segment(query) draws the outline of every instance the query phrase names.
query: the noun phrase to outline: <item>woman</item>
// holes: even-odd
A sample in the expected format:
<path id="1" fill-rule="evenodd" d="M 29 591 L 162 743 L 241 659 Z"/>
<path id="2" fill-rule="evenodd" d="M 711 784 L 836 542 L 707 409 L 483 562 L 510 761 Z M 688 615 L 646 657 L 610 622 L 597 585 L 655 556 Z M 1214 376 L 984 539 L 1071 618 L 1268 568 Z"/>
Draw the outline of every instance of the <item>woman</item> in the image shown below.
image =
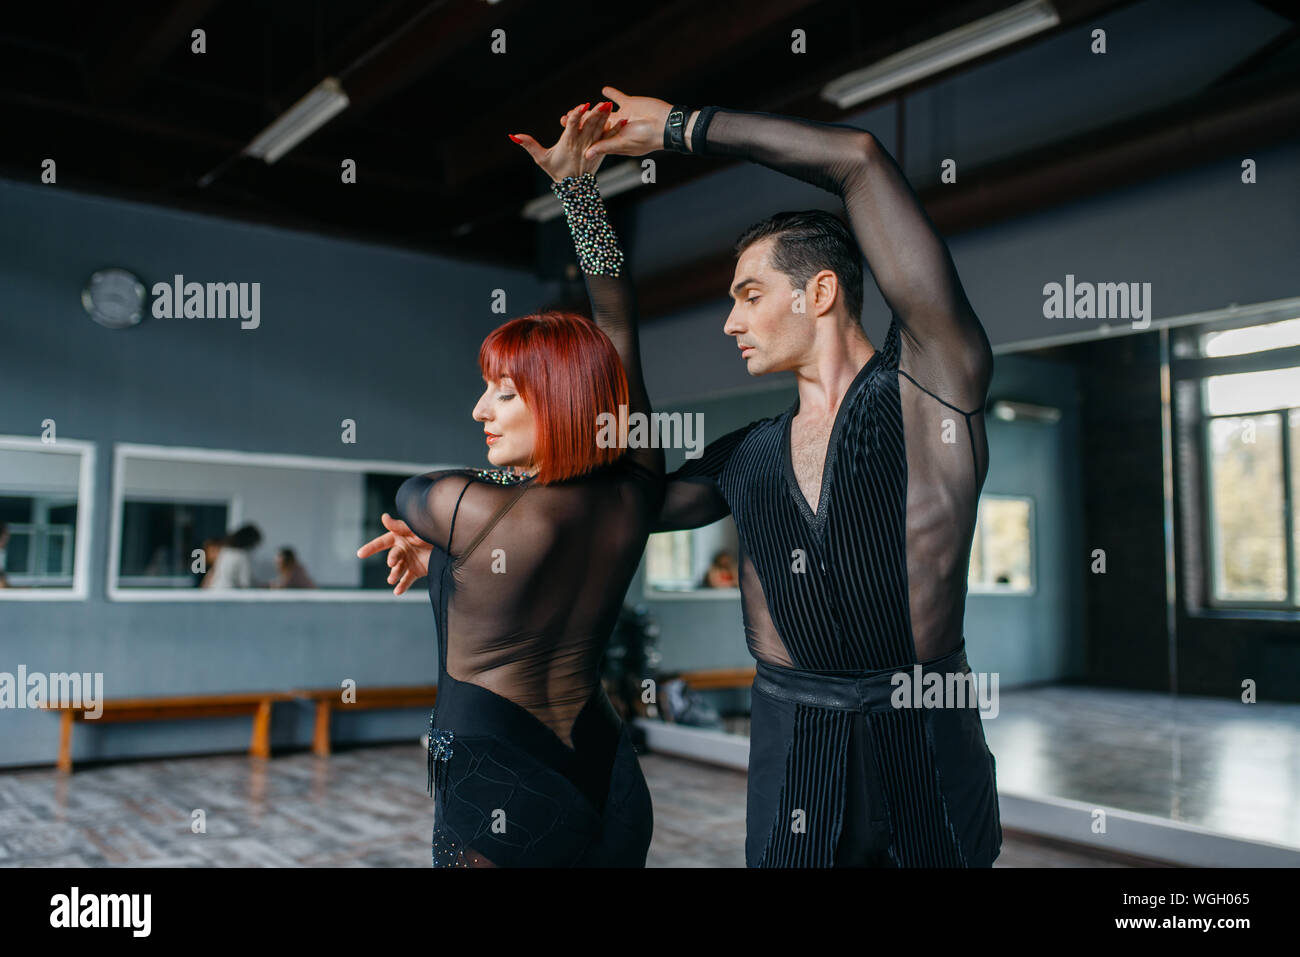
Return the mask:
<path id="1" fill-rule="evenodd" d="M 201 586 L 217 590 L 253 587 L 251 552 L 262 542 L 262 534 L 255 524 L 249 522 L 217 541 L 218 550 L 216 560 Z"/>
<path id="2" fill-rule="evenodd" d="M 277 578 L 269 584 L 269 588 L 296 589 L 315 589 L 315 583 L 303 565 L 298 559 L 294 549 L 284 545 L 277 552 L 276 558 Z"/>
<path id="3" fill-rule="evenodd" d="M 599 159 L 584 160 L 583 151 L 603 136 L 610 103 L 589 111 L 587 103 L 569 112 L 560 142 L 546 151 L 530 137 L 513 137 L 552 178 L 574 238 L 598 327 L 580 316 L 551 312 L 514 319 L 489 334 L 479 352 L 486 389 L 472 413 L 484 427 L 491 469 L 455 469 L 411 477 L 397 492 L 398 523 L 384 515 L 389 533 L 361 547 L 361 558 L 388 548 L 395 594 L 426 573 L 440 639 L 438 701 L 430 720 L 429 779 L 436 798 L 432 853 L 435 866 L 644 866 L 652 825 L 650 799 L 630 738 L 600 685 L 599 664 L 663 498 L 664 459 L 661 449 L 610 447 L 598 440 L 598 413 L 651 412 L 641 373 L 630 281 L 594 182 Z"/>

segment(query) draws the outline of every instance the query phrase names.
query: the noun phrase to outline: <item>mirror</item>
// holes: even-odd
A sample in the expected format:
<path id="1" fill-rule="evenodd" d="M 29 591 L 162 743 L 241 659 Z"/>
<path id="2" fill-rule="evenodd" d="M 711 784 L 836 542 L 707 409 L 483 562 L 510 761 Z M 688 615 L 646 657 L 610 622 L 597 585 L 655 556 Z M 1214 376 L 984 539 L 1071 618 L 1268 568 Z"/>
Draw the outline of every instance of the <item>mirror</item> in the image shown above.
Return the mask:
<path id="1" fill-rule="evenodd" d="M 338 459 L 192 449 L 118 445 L 116 451 L 109 595 L 116 600 L 289 600 L 394 599 L 383 554 L 360 560 L 355 555 L 361 544 L 384 532 L 379 515 L 394 512 L 396 491 L 409 476 L 442 467 L 394 462 L 356 462 Z M 400 599 L 424 600 L 422 589 L 414 588 Z"/>

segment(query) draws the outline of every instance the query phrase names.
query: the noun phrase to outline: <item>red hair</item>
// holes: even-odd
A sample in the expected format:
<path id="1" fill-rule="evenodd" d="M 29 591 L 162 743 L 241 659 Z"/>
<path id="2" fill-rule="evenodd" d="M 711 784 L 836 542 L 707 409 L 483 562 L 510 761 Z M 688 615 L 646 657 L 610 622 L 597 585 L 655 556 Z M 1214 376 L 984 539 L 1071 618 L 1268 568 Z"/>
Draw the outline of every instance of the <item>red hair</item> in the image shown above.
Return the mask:
<path id="1" fill-rule="evenodd" d="M 602 448 L 597 445 L 598 415 L 608 411 L 619 421 L 619 407 L 628 405 L 628 383 L 622 363 L 610 338 L 589 319 L 573 313 L 547 311 L 511 320 L 491 332 L 480 346 L 479 363 L 484 377 L 495 382 L 508 375 L 535 418 L 534 460 L 539 466 L 536 482 L 543 484 L 580 476 L 617 460 L 627 450 L 621 446 Z"/>

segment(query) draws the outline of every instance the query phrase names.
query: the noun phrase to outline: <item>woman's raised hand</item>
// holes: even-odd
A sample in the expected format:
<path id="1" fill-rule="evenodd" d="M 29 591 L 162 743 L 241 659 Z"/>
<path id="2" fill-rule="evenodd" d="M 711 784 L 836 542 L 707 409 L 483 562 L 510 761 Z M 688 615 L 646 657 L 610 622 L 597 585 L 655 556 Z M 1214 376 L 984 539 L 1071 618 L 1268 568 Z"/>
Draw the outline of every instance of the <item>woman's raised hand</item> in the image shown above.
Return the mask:
<path id="1" fill-rule="evenodd" d="M 607 126 L 607 120 L 613 104 L 607 101 L 597 105 L 594 109 L 589 109 L 590 104 L 582 104 L 569 111 L 562 120 L 564 131 L 554 146 L 546 149 L 528 134 L 508 134 L 513 141 L 520 144 L 540 167 L 557 183 L 568 176 L 579 176 L 587 171 L 595 172 L 604 157 L 597 155 L 588 158 L 585 153 L 603 137 L 621 127 L 620 122 Z"/>

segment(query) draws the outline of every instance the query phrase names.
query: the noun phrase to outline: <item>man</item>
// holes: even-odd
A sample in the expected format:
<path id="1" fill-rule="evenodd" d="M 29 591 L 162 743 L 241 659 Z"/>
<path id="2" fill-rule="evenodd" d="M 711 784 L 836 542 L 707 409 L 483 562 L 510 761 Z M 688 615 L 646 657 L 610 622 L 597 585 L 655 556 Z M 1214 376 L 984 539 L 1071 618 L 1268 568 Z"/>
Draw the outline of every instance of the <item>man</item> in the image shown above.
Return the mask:
<path id="1" fill-rule="evenodd" d="M 850 127 L 712 107 L 694 110 L 604 87 L 602 92 L 620 107 L 609 119 L 613 132 L 588 152 L 640 156 L 658 149 L 748 159 L 834 192 L 844 200 L 852 231 L 826 212 L 781 213 L 742 234 L 730 293 L 735 302 L 723 331 L 734 337 L 751 376 L 793 370 L 799 395 L 792 409 L 721 437 L 670 478 L 659 530 L 696 527 L 733 513 L 743 550 L 740 573 L 746 636 L 758 667 L 753 692 L 746 853 L 749 866 L 988 866 L 1002 845 L 993 765 L 977 710 L 962 701 L 899 694 L 896 673 L 916 685 L 949 675 L 968 677 L 962 626 L 969 556 L 978 499 L 988 465 L 983 411 L 992 370 L 989 342 L 962 289 L 949 253 L 892 157 L 870 133 Z M 882 346 L 875 349 L 860 326 L 863 253 L 893 317 Z"/>

